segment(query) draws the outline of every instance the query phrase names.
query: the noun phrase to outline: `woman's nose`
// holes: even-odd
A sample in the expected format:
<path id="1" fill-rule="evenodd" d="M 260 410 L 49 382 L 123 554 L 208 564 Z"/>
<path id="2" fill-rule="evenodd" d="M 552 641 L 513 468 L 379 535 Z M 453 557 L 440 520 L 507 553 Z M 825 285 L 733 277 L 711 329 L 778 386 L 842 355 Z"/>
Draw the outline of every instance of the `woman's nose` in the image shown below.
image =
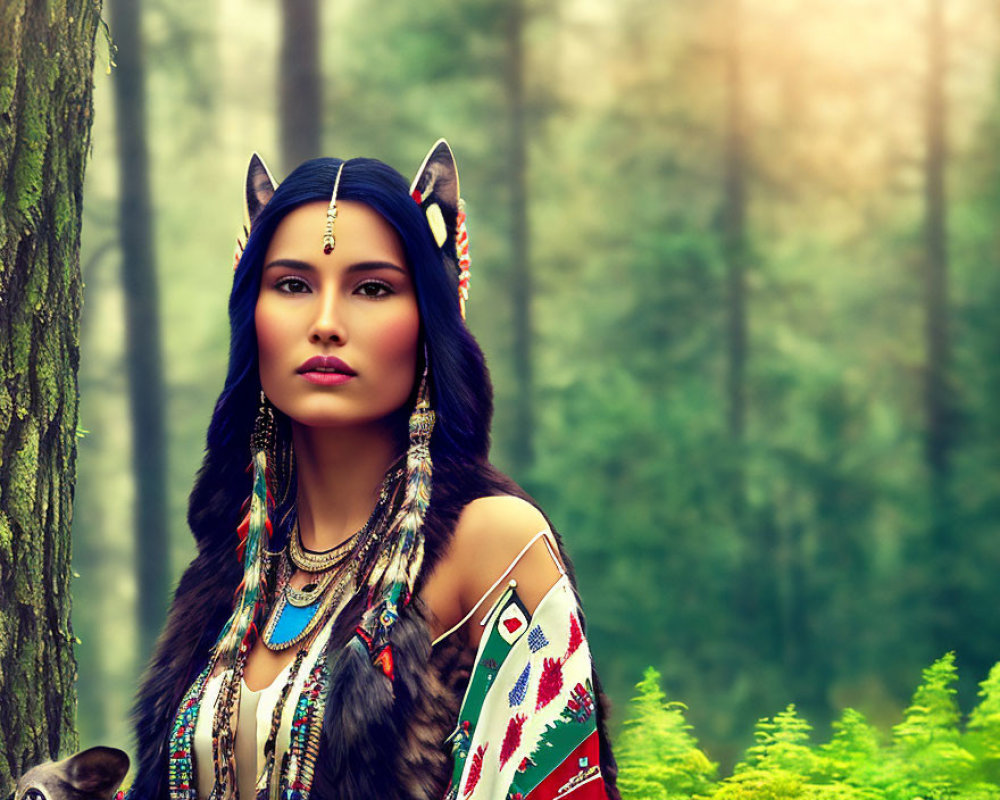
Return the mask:
<path id="1" fill-rule="evenodd" d="M 345 340 L 344 326 L 338 312 L 337 299 L 334 293 L 323 293 L 319 301 L 309 335 L 310 341 L 316 343 L 330 341 L 341 343 Z"/>

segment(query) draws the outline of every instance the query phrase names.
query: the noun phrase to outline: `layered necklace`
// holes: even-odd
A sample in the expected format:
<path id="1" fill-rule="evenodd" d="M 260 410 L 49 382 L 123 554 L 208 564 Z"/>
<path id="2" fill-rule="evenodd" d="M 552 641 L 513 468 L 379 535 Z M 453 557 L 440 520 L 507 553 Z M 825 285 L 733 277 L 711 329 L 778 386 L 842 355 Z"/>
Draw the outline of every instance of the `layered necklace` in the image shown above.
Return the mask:
<path id="1" fill-rule="evenodd" d="M 339 545 L 325 551 L 312 551 L 303 546 L 297 520 L 289 538 L 289 544 L 279 563 L 274 606 L 261 635 L 264 646 L 273 651 L 281 651 L 293 647 L 309 637 L 334 609 L 338 608 L 346 592 L 354 589 L 359 571 L 383 533 L 397 485 L 404 472 L 401 467 L 388 472 L 381 486 L 378 501 L 364 526 Z M 291 585 L 291 579 L 296 570 L 310 574 L 310 581 L 299 589 Z"/>

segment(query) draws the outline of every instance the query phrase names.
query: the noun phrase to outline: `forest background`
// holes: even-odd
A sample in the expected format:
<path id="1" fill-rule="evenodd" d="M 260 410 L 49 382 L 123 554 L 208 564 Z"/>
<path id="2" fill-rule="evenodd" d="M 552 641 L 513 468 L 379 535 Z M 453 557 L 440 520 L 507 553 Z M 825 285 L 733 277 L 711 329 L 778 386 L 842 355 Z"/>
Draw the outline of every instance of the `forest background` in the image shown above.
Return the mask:
<path id="1" fill-rule="evenodd" d="M 622 719 L 644 668 L 655 665 L 669 698 L 684 702 L 703 748 L 725 766 L 750 744 L 754 721 L 794 703 L 820 730 L 847 705 L 884 728 L 896 723 L 925 667 L 949 650 L 957 654 L 965 708 L 1000 653 L 1000 314 L 1000 150 L 1000 6 L 987 0 L 556 0 L 428 0 L 420 3 L 212 0 L 107 1 L 103 12 L 118 53 L 98 44 L 92 158 L 87 170 L 82 259 L 86 288 L 81 333 L 79 474 L 75 498 L 73 618 L 78 643 L 80 744 L 128 745 L 130 702 L 175 581 L 194 553 L 185 506 L 228 359 L 227 305 L 247 157 L 260 151 L 279 180 L 303 157 L 375 155 L 410 175 L 435 139 L 446 135 L 457 154 L 468 209 L 473 271 L 468 321 L 487 353 L 496 387 L 493 458 L 539 500 L 563 535 L 576 564 L 597 665 Z"/>

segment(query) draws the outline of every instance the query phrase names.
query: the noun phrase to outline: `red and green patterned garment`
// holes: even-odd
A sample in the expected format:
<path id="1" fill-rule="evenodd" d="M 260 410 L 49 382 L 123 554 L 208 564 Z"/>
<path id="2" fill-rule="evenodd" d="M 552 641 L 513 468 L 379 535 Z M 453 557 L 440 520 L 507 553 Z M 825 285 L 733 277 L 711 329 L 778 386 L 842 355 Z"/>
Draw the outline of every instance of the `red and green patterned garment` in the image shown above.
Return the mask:
<path id="1" fill-rule="evenodd" d="M 452 741 L 454 766 L 446 800 L 563 800 L 606 800 L 601 771 L 590 651 L 583 633 L 579 611 L 569 578 L 563 575 L 538 604 L 533 615 L 529 615 L 512 582 L 489 614 Z"/>

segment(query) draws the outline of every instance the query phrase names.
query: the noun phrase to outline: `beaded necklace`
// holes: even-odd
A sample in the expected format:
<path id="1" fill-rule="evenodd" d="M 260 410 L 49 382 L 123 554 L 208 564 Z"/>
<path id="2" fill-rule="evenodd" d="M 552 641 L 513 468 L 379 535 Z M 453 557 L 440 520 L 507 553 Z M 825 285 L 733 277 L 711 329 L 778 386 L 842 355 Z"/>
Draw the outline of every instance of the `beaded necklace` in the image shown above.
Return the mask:
<path id="1" fill-rule="evenodd" d="M 267 768 L 259 773 L 255 800 L 308 800 L 325 710 L 325 688 L 328 683 L 329 634 L 337 616 L 375 563 L 381 562 L 392 545 L 383 536 L 401 500 L 402 468 L 394 468 L 386 475 L 377 504 L 365 528 L 346 542 L 352 548 L 331 574 L 335 575 L 325 585 L 337 584 L 320 599 L 322 607 L 313 615 L 310 631 L 297 638 L 299 643 L 317 629 L 325 639 L 295 701 L 288 748 L 281 759 L 279 776 L 274 775 L 279 729 L 293 688 L 310 648 L 301 646 L 276 703 L 264 749 Z M 235 731 L 239 715 L 240 689 L 251 643 L 245 642 L 228 668 L 221 673 L 222 681 L 213 711 L 212 732 L 214 784 L 208 800 L 234 800 L 238 795 L 235 759 Z M 217 652 L 189 689 L 179 707 L 169 741 L 168 787 L 170 800 L 198 800 L 193 761 L 194 732 L 208 681 L 220 664 Z M 288 546 L 284 552 L 268 554 L 268 573 L 278 577 L 276 590 L 266 615 L 270 623 L 280 601 L 289 602 L 285 590 L 294 568 Z"/>
<path id="2" fill-rule="evenodd" d="M 387 507 L 392 497 L 391 488 L 402 476 L 403 470 L 398 469 L 389 471 L 380 488 L 379 497 L 371 514 L 363 527 L 342 543 L 333 548 L 320 552 L 307 550 L 302 544 L 300 531 L 297 521 L 290 536 L 287 556 L 280 563 L 276 595 L 277 599 L 261 634 L 262 641 L 271 651 L 281 651 L 297 645 L 313 633 L 332 608 L 336 607 L 348 587 L 354 586 L 358 568 L 378 538 Z M 320 578 L 299 589 L 291 586 L 291 578 L 295 568 L 311 574 L 322 574 Z"/>

